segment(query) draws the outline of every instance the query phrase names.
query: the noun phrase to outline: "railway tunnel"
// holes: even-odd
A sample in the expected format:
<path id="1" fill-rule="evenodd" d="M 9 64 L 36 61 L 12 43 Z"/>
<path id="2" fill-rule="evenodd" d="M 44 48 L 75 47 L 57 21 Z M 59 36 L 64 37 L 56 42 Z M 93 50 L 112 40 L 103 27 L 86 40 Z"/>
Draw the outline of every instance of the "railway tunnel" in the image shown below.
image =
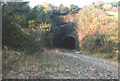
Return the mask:
<path id="1" fill-rule="evenodd" d="M 76 41 L 74 37 L 71 37 L 67 36 L 69 37 L 65 37 L 62 42 L 61 45 L 62 48 L 69 49 L 75 49 L 75 43 Z"/>

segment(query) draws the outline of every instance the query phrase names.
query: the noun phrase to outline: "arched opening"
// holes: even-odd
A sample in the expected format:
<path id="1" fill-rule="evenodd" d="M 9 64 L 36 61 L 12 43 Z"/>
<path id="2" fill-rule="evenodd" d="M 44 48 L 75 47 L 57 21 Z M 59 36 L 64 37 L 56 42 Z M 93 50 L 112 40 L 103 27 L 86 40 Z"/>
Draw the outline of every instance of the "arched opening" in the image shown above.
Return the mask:
<path id="1" fill-rule="evenodd" d="M 72 37 L 68 37 L 64 38 L 62 42 L 61 47 L 67 49 L 75 49 L 75 39 Z"/>

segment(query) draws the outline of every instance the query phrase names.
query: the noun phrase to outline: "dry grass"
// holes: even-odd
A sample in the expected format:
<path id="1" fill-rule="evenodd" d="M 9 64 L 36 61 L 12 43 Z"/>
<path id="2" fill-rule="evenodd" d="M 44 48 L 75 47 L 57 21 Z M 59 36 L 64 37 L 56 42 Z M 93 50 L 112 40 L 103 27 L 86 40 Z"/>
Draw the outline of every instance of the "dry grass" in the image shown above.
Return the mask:
<path id="1" fill-rule="evenodd" d="M 19 52 L 22 54 L 20 55 L 16 55 L 13 50 L 4 50 L 3 53 L 3 78 L 8 79 L 19 79 L 17 78 L 23 79 L 27 79 L 25 78 L 32 79 L 38 79 L 42 78 L 40 79 L 53 78 L 62 78 L 62 75 L 67 78 L 67 76 L 71 76 L 71 78 L 74 74 L 73 75 L 73 71 L 70 67 L 70 66 L 74 66 L 74 65 L 71 60 L 70 58 L 63 56 L 65 55 L 61 55 L 62 53 L 58 50 L 56 49 L 52 50 L 48 50 L 44 49 L 44 52 L 37 53 L 30 55 L 31 54 L 26 54 L 23 52 Z M 59 76 L 61 77 L 58 77 Z"/>
<path id="2" fill-rule="evenodd" d="M 73 67 L 77 65 L 75 64 L 80 62 L 78 62 L 78 59 L 70 57 L 65 56 L 61 51 L 63 51 L 68 53 L 74 52 L 70 50 L 60 49 L 53 49 L 51 50 L 45 49 L 41 52 L 32 54 L 33 55 L 27 54 L 23 53 L 25 52 L 19 52 L 21 53 L 20 55 L 16 55 L 14 51 L 14 50 L 10 49 L 12 50 L 3 50 L 3 59 L 2 57 L 3 63 L 3 79 L 48 79 L 46 78 L 51 79 L 67 79 L 71 78 L 75 77 L 74 78 L 78 77 L 78 69 L 80 68 L 76 67 Z M 83 52 L 75 52 L 79 54 L 83 54 Z M 97 55 L 92 54 L 93 56 L 98 57 L 99 54 Z M 84 54 L 89 55 L 86 51 L 86 54 L 84 51 Z"/>

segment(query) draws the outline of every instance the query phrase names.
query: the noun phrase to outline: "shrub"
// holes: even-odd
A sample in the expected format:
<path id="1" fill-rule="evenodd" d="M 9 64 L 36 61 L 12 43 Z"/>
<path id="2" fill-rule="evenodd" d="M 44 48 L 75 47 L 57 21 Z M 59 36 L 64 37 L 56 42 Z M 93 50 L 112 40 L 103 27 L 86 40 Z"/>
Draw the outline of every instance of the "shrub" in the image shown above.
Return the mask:
<path id="1" fill-rule="evenodd" d="M 113 53 L 115 51 L 115 47 L 117 47 L 117 45 L 114 41 L 110 40 L 106 40 L 108 39 L 105 34 L 101 34 L 103 35 L 99 34 L 95 33 L 97 34 L 87 36 L 83 39 L 82 44 L 82 48 L 83 50 L 87 50 L 91 52 L 91 53 L 95 52 L 108 53 Z"/>

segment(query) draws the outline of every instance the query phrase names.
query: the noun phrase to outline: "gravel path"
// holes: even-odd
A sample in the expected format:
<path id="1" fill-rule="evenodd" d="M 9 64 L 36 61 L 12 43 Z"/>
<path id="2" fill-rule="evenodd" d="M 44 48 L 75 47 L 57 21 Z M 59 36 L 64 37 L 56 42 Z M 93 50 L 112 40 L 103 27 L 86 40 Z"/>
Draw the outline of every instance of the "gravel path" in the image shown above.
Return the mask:
<path id="1" fill-rule="evenodd" d="M 58 50 L 56 50 L 51 51 L 46 52 L 48 53 L 42 54 L 36 54 L 29 56 L 31 55 L 26 56 L 26 57 L 23 55 L 17 56 L 19 55 L 13 55 L 13 53 L 9 54 L 10 56 L 8 56 L 9 58 L 3 59 L 3 66 L 4 64 L 3 73 L 3 78 L 8 79 L 44 79 L 118 79 L 118 64 L 117 62 L 113 62 L 108 60 L 97 58 L 94 57 L 77 54 L 70 52 L 62 52 Z M 3 53 L 7 56 L 8 55 L 7 53 Z M 12 59 L 15 58 L 16 58 L 16 60 Z M 13 58 L 10 58 L 11 56 Z M 7 61 L 8 60 L 10 61 Z"/>
<path id="2" fill-rule="evenodd" d="M 82 55 L 77 54 L 73 53 L 62 53 L 63 55 L 77 59 L 78 59 L 78 60 L 75 65 L 74 67 L 78 67 L 78 69 L 76 69 L 78 72 L 78 77 L 77 75 L 76 79 L 83 79 L 87 78 L 92 79 L 118 79 L 118 64 L 117 62 L 113 62 L 103 59 L 93 57 Z M 73 67 L 72 65 L 71 67 Z"/>

